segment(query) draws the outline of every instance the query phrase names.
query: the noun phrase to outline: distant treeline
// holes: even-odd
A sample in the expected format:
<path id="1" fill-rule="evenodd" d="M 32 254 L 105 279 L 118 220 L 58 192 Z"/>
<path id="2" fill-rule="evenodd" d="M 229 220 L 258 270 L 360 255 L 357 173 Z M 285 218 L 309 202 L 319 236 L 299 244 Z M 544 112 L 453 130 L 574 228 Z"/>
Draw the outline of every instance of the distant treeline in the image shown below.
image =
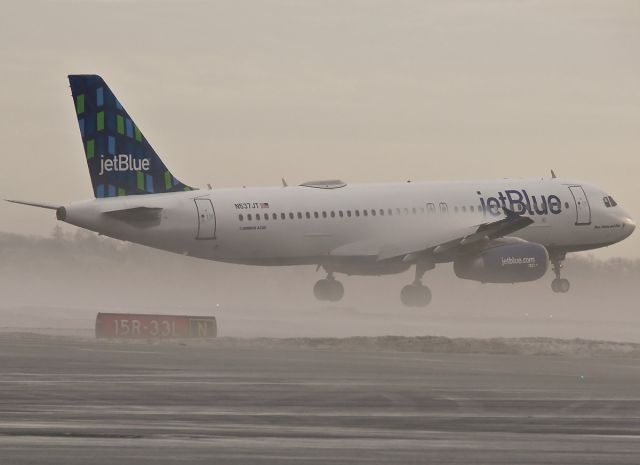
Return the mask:
<path id="1" fill-rule="evenodd" d="M 5 269 L 27 263 L 44 263 L 54 261 L 61 263 L 76 263 L 101 261 L 118 263 L 143 261 L 147 263 L 151 262 L 184 261 L 191 263 L 200 262 L 200 260 L 151 249 L 146 247 L 105 237 L 89 231 L 79 229 L 72 233 L 65 232 L 57 225 L 48 237 L 30 236 L 0 232 L 0 267 Z M 640 259 L 617 257 L 598 259 L 587 253 L 569 255 L 565 263 L 565 268 L 571 271 L 572 276 L 579 274 L 608 277 L 640 278 Z"/>

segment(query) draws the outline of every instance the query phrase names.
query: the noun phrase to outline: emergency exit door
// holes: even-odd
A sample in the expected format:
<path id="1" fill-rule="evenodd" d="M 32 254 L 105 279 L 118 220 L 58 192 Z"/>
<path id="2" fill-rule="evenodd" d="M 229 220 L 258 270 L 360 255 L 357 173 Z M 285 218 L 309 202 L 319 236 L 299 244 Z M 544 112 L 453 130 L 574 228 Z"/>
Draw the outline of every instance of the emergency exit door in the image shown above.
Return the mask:
<path id="1" fill-rule="evenodd" d="M 194 199 L 195 201 L 198 218 L 198 224 L 197 239 L 215 239 L 216 225 L 216 219 L 214 209 L 210 199 Z"/>
<path id="2" fill-rule="evenodd" d="M 591 223 L 591 215 L 590 206 L 586 194 L 581 186 L 569 186 L 569 189 L 574 199 L 575 204 L 576 208 L 576 225 L 587 225 Z"/>

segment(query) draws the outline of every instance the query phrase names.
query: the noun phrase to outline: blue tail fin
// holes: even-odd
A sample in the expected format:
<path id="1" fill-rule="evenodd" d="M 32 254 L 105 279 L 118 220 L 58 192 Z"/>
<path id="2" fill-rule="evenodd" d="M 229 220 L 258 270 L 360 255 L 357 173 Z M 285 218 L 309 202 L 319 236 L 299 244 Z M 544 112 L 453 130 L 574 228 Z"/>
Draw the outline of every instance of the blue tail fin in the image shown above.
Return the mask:
<path id="1" fill-rule="evenodd" d="M 96 198 L 181 191 L 193 189 L 176 179 L 167 168 L 101 77 L 97 75 L 68 75 L 69 79 L 87 162 Z"/>

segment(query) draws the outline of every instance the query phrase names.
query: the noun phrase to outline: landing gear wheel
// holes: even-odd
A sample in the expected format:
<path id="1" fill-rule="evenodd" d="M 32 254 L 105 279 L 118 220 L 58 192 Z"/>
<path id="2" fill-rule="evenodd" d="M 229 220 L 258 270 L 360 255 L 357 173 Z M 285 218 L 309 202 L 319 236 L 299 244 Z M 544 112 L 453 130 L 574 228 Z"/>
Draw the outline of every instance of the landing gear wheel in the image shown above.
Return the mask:
<path id="1" fill-rule="evenodd" d="M 421 284 L 411 284 L 403 287 L 400 296 L 403 305 L 410 307 L 426 307 L 430 303 L 432 296 L 430 289 L 428 287 Z"/>
<path id="2" fill-rule="evenodd" d="M 342 284 L 338 281 L 332 278 L 325 278 L 327 279 L 322 279 L 316 282 L 313 289 L 314 295 L 317 300 L 324 301 L 336 302 L 342 299 L 344 295 L 344 288 Z"/>
<path id="3" fill-rule="evenodd" d="M 336 302 L 341 300 L 344 295 L 344 287 L 341 282 L 334 280 L 329 280 L 331 284 L 331 290 L 330 295 L 328 300 L 332 302 Z"/>
<path id="4" fill-rule="evenodd" d="M 551 284 L 552 291 L 556 293 L 567 293 L 570 288 L 570 282 L 566 279 L 561 277 L 562 262 L 565 258 L 565 254 L 561 253 L 562 254 L 554 254 L 551 258 L 552 267 L 555 277 Z"/>
<path id="5" fill-rule="evenodd" d="M 552 281 L 551 286 L 553 292 L 560 293 L 566 293 L 569 291 L 570 287 L 570 283 L 567 279 L 561 278 L 557 278 Z"/>

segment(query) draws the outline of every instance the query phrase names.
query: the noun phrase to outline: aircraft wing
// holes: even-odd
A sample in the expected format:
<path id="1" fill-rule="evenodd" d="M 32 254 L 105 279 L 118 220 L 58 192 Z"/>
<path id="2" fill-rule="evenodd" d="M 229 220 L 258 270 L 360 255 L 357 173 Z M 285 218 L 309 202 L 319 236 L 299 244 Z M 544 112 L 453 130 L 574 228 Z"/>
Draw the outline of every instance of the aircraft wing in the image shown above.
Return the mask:
<path id="1" fill-rule="evenodd" d="M 528 226 L 534 222 L 531 218 L 518 215 L 505 208 L 505 217 L 499 220 L 455 229 L 442 230 L 430 235 L 427 239 L 413 237 L 395 242 L 371 239 L 346 244 L 333 250 L 330 255 L 335 256 L 361 256 L 374 257 L 378 261 L 399 258 L 407 262 L 413 261 L 423 254 L 428 253 L 441 257 L 455 254 L 461 250 L 485 243 L 491 240 L 511 234 Z"/>
<path id="2" fill-rule="evenodd" d="M 462 249 L 485 243 L 501 237 L 507 236 L 532 224 L 534 220 L 528 217 L 518 215 L 506 209 L 505 208 L 506 217 L 500 220 L 481 224 L 475 227 L 475 230 L 469 234 L 458 234 L 455 239 L 440 243 L 434 246 L 432 245 L 420 250 L 410 252 L 402 259 L 409 261 L 407 255 L 430 251 L 436 256 L 450 255 L 458 252 Z M 384 255 L 383 257 L 378 256 L 378 260 L 385 259 Z"/>

